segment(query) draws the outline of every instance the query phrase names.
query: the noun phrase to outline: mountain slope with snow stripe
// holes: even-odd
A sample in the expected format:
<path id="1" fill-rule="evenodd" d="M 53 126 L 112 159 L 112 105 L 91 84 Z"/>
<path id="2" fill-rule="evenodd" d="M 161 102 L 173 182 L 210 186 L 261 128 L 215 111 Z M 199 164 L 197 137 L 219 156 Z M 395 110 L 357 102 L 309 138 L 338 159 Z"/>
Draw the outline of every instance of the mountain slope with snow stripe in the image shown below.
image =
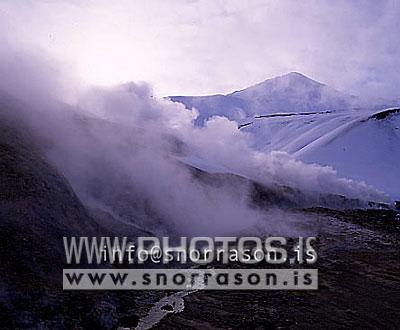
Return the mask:
<path id="1" fill-rule="evenodd" d="M 316 114 L 305 117 L 299 116 L 262 118 L 256 119 L 250 124 L 240 129 L 252 135 L 255 149 L 266 151 L 280 150 L 288 152 L 297 158 L 308 163 L 314 163 L 333 167 L 338 173 L 340 177 L 346 177 L 359 181 L 363 181 L 388 194 L 396 199 L 400 199 L 400 136 L 400 110 L 391 109 L 378 112 L 361 112 L 357 111 L 335 112 L 327 114 Z"/>
<path id="2" fill-rule="evenodd" d="M 378 189 L 385 192 L 396 199 L 400 199 L 400 113 L 394 113 L 387 117 L 382 119 L 370 117 L 366 120 L 360 120 L 349 124 L 345 130 L 332 132 L 326 135 L 295 154 L 300 159 L 306 162 L 317 163 L 334 167 L 341 176 L 349 177 L 360 181 L 364 181 Z"/>

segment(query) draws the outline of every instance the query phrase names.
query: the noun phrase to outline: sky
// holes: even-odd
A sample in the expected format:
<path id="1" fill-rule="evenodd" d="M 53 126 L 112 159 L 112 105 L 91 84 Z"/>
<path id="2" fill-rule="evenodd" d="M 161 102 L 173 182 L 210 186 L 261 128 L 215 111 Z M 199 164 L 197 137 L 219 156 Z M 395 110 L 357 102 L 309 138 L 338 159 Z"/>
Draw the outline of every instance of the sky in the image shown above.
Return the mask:
<path id="1" fill-rule="evenodd" d="M 400 1 L 355 0 L 351 1 L 267 1 L 204 0 L 88 1 L 2 1 L 0 3 L 0 40 L 3 48 L 11 48 L 15 51 L 32 51 L 47 59 L 61 63 L 84 82 L 90 84 L 111 85 L 129 81 L 146 81 L 152 85 L 156 95 L 197 95 L 225 93 L 244 88 L 260 81 L 292 71 L 297 71 L 341 90 L 357 95 L 390 98 L 399 98 L 398 89 L 400 82 Z"/>

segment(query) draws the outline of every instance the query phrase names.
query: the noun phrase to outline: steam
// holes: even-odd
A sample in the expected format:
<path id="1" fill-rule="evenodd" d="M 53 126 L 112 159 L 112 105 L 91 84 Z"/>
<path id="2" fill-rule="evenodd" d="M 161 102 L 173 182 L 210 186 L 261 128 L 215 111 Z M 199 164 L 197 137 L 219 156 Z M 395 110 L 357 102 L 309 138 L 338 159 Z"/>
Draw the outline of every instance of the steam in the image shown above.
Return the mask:
<path id="1" fill-rule="evenodd" d="M 83 202 L 91 208 L 105 213 L 117 221 L 128 223 L 159 233 L 166 229 L 186 234 L 198 234 L 219 235 L 235 233 L 252 228 L 263 228 L 267 231 L 283 234 L 293 231 L 292 226 L 298 219 L 288 213 L 276 210 L 264 211 L 251 206 L 250 186 L 248 181 L 226 179 L 222 184 L 207 184 L 195 178 L 189 164 L 195 159 L 201 159 L 206 167 L 223 168 L 228 173 L 236 174 L 267 185 L 276 184 L 289 186 L 313 193 L 334 193 L 369 200 L 384 200 L 383 196 L 364 184 L 337 177 L 332 168 L 304 164 L 281 152 L 264 153 L 251 149 L 251 136 L 237 129 L 238 124 L 223 117 L 213 117 L 207 121 L 204 127 L 196 127 L 193 123 L 198 114 L 196 110 L 189 111 L 181 104 L 153 97 L 151 88 L 145 84 L 130 83 L 112 87 L 83 86 L 78 82 L 73 82 L 68 74 L 64 80 L 62 66 L 56 66 L 44 57 L 24 56 L 22 51 L 17 57 L 9 58 L 10 52 L 3 52 L 0 73 L 9 80 L 2 79 L 0 89 L 24 101 L 28 105 L 24 109 L 25 121 L 34 129 L 48 158 L 65 176 Z"/>

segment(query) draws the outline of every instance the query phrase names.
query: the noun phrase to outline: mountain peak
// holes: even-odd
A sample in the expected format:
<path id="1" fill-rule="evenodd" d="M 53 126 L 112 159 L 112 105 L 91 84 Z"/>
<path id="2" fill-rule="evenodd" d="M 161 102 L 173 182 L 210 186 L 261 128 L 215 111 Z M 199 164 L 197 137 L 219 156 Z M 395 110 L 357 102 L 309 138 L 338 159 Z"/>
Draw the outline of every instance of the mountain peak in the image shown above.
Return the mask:
<path id="1" fill-rule="evenodd" d="M 290 87 L 293 88 L 299 88 L 303 89 L 304 87 L 309 88 L 318 88 L 325 87 L 326 85 L 310 78 L 299 72 L 293 71 L 280 76 L 273 77 L 251 86 L 241 90 L 236 91 L 227 95 L 236 95 L 250 92 L 259 91 L 265 92 L 265 89 L 282 89 Z"/>
<path id="2" fill-rule="evenodd" d="M 286 82 L 290 84 L 297 83 L 307 83 L 317 85 L 325 85 L 313 79 L 312 79 L 301 73 L 294 71 L 283 75 L 268 79 L 264 81 L 264 83 L 269 82 Z"/>
<path id="3" fill-rule="evenodd" d="M 295 71 L 291 71 L 293 72 L 290 72 L 281 76 L 282 77 L 295 77 L 302 78 L 311 79 L 309 78 L 303 74 L 299 72 Z"/>
<path id="4" fill-rule="evenodd" d="M 289 77 L 291 79 L 299 79 L 311 81 L 319 83 L 318 81 L 314 80 L 307 76 L 299 72 L 296 71 L 290 72 L 283 76 Z"/>
<path id="5" fill-rule="evenodd" d="M 194 107 L 200 112 L 199 116 L 196 120 L 196 124 L 203 125 L 207 119 L 215 115 L 224 116 L 232 120 L 238 121 L 258 115 L 278 113 L 290 113 L 336 111 L 350 108 L 351 104 L 351 100 L 344 94 L 326 85 L 312 79 L 298 72 L 290 72 L 284 75 L 269 79 L 241 90 L 225 95 L 220 95 L 197 97 L 171 97 L 172 100 L 183 103 L 186 107 L 190 109 Z"/>

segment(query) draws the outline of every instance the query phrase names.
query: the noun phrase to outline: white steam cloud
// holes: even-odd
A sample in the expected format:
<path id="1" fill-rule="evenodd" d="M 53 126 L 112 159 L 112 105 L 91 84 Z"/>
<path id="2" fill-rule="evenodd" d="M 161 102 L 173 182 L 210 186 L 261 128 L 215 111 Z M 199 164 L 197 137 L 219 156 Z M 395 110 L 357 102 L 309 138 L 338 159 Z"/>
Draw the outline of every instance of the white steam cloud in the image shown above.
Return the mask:
<path id="1" fill-rule="evenodd" d="M 184 163 L 203 162 L 204 166 L 218 168 L 267 185 L 276 184 L 288 186 L 313 194 L 332 193 L 367 200 L 382 200 L 386 198 L 366 185 L 337 177 L 335 171 L 330 168 L 304 164 L 281 152 L 267 154 L 252 150 L 249 135 L 237 129 L 237 124 L 223 117 L 213 117 L 201 128 L 192 125 L 198 112 L 186 110 L 183 105 L 152 97 L 150 86 L 131 83 L 110 88 L 83 86 L 69 78 L 64 79 L 62 66 L 56 66 L 42 55 L 41 59 L 31 54 L 27 56 L 22 52 L 2 51 L 0 70 L 1 77 L 0 89 L 24 101 L 28 106 L 24 113 L 25 119 L 37 133 L 49 159 L 67 178 L 78 195 L 86 205 L 106 212 L 117 220 L 160 233 L 166 228 L 186 234 L 222 235 L 261 227 L 270 232 L 289 233 L 296 217 L 276 210 L 264 211 L 251 206 L 250 184 L 247 180 L 228 179 L 221 184 L 207 184 L 195 178 L 191 169 Z"/>

